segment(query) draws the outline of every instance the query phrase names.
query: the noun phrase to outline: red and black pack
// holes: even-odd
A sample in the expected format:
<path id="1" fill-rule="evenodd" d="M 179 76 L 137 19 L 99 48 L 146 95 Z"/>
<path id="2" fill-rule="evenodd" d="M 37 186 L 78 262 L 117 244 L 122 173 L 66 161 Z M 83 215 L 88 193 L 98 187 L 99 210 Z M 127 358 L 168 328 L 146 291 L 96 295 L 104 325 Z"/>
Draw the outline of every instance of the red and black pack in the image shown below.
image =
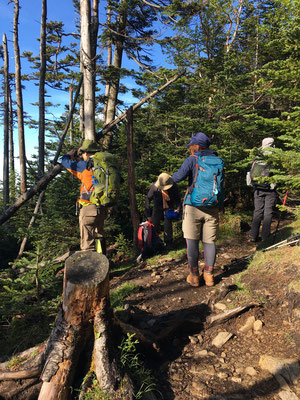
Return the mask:
<path id="1" fill-rule="evenodd" d="M 143 259 L 152 256 L 159 251 L 163 249 L 163 243 L 155 229 L 154 225 L 147 221 L 139 224 L 138 235 L 138 248 L 139 252 Z"/>

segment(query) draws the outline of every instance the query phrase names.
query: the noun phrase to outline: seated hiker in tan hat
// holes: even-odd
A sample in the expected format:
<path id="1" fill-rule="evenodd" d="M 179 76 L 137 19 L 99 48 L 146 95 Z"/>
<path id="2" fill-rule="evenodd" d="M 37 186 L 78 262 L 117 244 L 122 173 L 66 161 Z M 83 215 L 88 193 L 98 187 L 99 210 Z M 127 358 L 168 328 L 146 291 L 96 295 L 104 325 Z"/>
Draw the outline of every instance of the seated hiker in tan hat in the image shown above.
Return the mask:
<path id="1" fill-rule="evenodd" d="M 150 222 L 154 225 L 157 232 L 160 232 L 160 220 L 164 221 L 164 241 L 168 248 L 171 246 L 173 241 L 172 216 L 174 218 L 179 211 L 181 206 L 181 201 L 178 187 L 169 174 L 165 173 L 161 173 L 155 183 L 153 183 L 147 195 L 145 203 L 145 213 L 148 220 Z M 151 207 L 151 203 L 153 200 L 153 207 Z M 171 212 L 175 212 L 175 214 Z"/>

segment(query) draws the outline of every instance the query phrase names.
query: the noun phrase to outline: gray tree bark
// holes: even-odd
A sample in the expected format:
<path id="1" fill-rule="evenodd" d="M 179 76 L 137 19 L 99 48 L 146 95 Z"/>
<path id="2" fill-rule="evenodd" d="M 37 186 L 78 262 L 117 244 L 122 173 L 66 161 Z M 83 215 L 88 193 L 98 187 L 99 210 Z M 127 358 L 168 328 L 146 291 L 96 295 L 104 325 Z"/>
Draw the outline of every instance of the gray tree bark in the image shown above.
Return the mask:
<path id="1" fill-rule="evenodd" d="M 45 88 L 46 66 L 46 31 L 47 9 L 47 0 L 42 0 L 41 30 L 40 35 L 40 62 L 39 85 L 39 154 L 38 175 L 39 177 L 43 176 L 45 167 L 44 163 L 45 157 Z"/>
<path id="2" fill-rule="evenodd" d="M 109 68 L 111 66 L 112 62 L 112 43 L 111 36 L 107 41 L 106 45 L 107 47 L 107 68 Z M 105 99 L 104 101 L 103 116 L 105 122 L 107 119 L 107 104 L 109 96 L 110 90 L 110 85 L 108 84 L 106 84 L 105 89 Z M 109 26 L 110 26 L 111 22 L 111 10 L 110 6 L 107 10 L 107 14 L 106 25 Z"/>
<path id="3" fill-rule="evenodd" d="M 114 120 L 116 113 L 116 107 L 119 89 L 120 81 L 120 69 L 122 65 L 123 46 L 125 38 L 125 33 L 127 22 L 127 16 L 128 0 L 121 0 L 119 7 L 119 12 L 117 24 L 117 33 L 114 42 L 115 42 L 113 59 L 112 64 L 114 71 L 114 75 L 111 82 L 110 81 L 109 86 L 106 90 L 108 94 L 106 113 L 105 125 L 110 123 Z M 103 141 L 103 145 L 104 149 L 108 149 L 110 142 L 110 137 L 106 136 Z"/>
<path id="4" fill-rule="evenodd" d="M 95 60 L 97 44 L 97 36 L 99 23 L 98 14 L 99 0 L 93 0 L 93 7 L 91 11 L 90 0 L 80 0 L 81 30 L 81 60 L 83 68 L 83 74 L 84 78 L 83 87 L 84 119 L 84 131 L 85 129 L 84 139 L 95 140 Z"/>
<path id="5" fill-rule="evenodd" d="M 73 78 L 72 81 L 69 87 L 69 112 L 70 114 L 73 106 Z M 70 123 L 70 128 L 69 132 L 70 138 L 70 142 L 72 145 L 73 141 L 73 118 L 72 116 Z"/>
<path id="6" fill-rule="evenodd" d="M 134 158 L 133 143 L 133 110 L 131 106 L 127 113 L 127 148 L 128 170 L 128 187 L 129 199 L 131 218 L 133 226 L 133 240 L 134 250 L 137 250 L 137 234 L 140 221 L 137 205 L 136 197 L 135 184 Z"/>
<path id="7" fill-rule="evenodd" d="M 4 119 L 3 123 L 4 127 L 4 135 L 3 158 L 3 207 L 4 211 L 7 207 L 9 202 L 9 167 L 8 169 L 9 163 L 9 63 L 8 56 L 7 39 L 5 34 L 3 34 L 3 42 L 4 64 L 3 68 L 4 82 Z"/>
<path id="8" fill-rule="evenodd" d="M 14 201 L 16 197 L 16 179 L 15 172 L 14 153 L 14 147 L 13 130 L 13 126 L 14 122 L 13 117 L 13 113 L 12 98 L 10 85 L 10 83 L 8 87 L 9 91 L 9 164 L 10 186 L 10 198 L 13 202 Z"/>
<path id="9" fill-rule="evenodd" d="M 22 85 L 21 82 L 21 64 L 20 59 L 19 40 L 18 36 L 19 6 L 19 0 L 14 0 L 15 5 L 14 10 L 14 20 L 13 24 L 14 30 L 13 40 L 15 56 L 15 82 L 16 88 L 17 108 L 18 128 L 19 146 L 20 168 L 21 189 L 21 193 L 25 193 L 27 189 L 26 159 L 25 148 L 24 122 L 23 109 Z"/>

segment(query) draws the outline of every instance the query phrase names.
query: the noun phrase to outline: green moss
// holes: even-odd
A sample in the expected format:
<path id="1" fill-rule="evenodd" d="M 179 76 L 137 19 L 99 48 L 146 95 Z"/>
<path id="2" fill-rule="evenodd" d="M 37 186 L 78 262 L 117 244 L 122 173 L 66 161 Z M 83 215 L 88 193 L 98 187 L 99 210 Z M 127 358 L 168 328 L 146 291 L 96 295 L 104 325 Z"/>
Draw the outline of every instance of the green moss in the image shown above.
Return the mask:
<path id="1" fill-rule="evenodd" d="M 132 283 L 126 283 L 119 288 L 115 290 L 110 293 L 110 298 L 111 304 L 115 311 L 123 310 L 124 306 L 123 300 L 128 296 L 133 293 L 137 293 L 138 289 L 137 285 Z"/>

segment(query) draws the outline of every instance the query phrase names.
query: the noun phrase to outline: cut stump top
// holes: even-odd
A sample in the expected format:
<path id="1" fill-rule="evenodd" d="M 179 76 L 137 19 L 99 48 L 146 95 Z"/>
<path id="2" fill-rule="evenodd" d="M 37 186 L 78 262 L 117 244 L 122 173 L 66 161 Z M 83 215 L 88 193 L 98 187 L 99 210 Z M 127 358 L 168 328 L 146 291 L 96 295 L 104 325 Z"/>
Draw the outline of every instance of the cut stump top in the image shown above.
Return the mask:
<path id="1" fill-rule="evenodd" d="M 83 285 L 94 286 L 106 279 L 109 269 L 109 261 L 105 255 L 94 252 L 77 252 L 71 256 L 66 260 L 65 267 L 65 280 L 70 283 L 74 285 Z"/>
<path id="2" fill-rule="evenodd" d="M 74 326 L 84 324 L 93 319 L 94 315 L 101 306 L 103 299 L 108 299 L 109 295 L 109 261 L 103 254 L 99 254 L 95 252 L 81 252 L 75 253 L 66 260 L 65 265 L 64 285 L 63 294 L 63 306 L 64 318 L 66 322 Z"/>

